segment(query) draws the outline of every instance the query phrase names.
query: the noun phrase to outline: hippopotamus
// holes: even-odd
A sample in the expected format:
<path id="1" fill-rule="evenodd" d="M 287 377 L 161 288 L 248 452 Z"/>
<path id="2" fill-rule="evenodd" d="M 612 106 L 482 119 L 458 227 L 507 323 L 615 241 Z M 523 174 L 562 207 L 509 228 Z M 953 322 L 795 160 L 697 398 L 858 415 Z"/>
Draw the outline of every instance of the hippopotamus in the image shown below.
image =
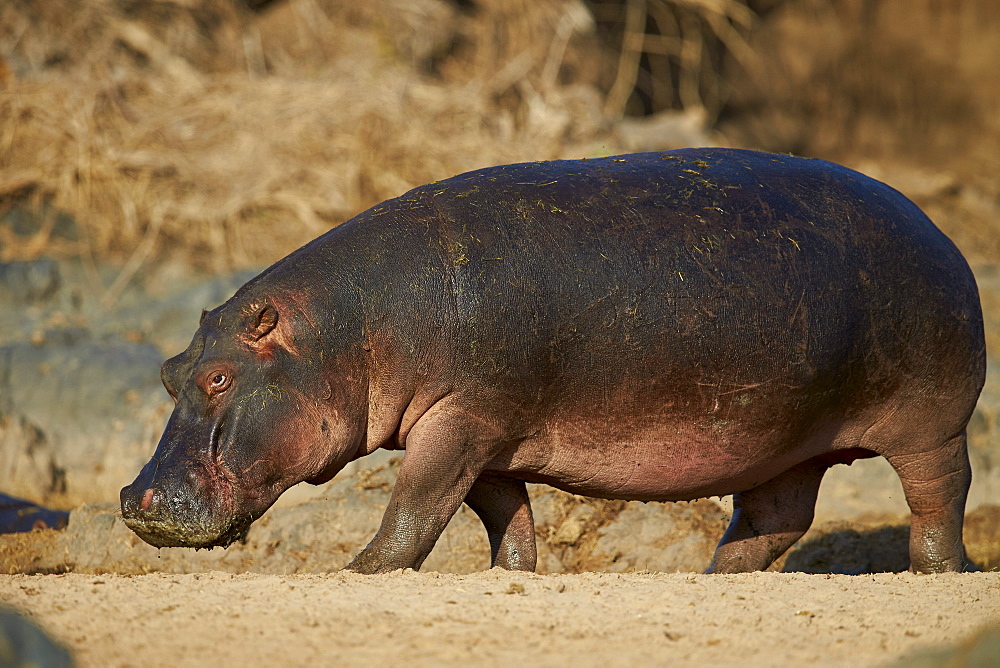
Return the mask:
<path id="1" fill-rule="evenodd" d="M 536 563 L 535 534 L 526 483 L 542 483 L 581 495 L 623 500 L 672 501 L 733 494 L 732 520 L 713 556 L 709 572 L 730 573 L 765 569 L 809 529 L 822 476 L 830 466 L 881 455 L 895 468 L 911 511 L 910 560 L 916 572 L 961 571 L 967 564 L 962 539 L 963 512 L 971 476 L 965 431 L 986 376 L 983 321 L 975 279 L 959 251 L 911 201 L 883 183 L 822 160 L 729 149 L 688 149 L 593 159 L 537 162 L 485 168 L 414 189 L 367 210 L 278 261 L 204 316 L 188 348 L 162 366 L 162 382 L 176 404 L 150 462 L 120 494 L 126 524 L 152 546 L 222 547 L 238 539 L 292 484 L 326 482 L 348 463 L 379 449 L 406 451 L 377 534 L 347 567 L 364 574 L 419 567 L 463 501 L 481 518 L 489 539 L 492 566 L 531 571 Z"/>

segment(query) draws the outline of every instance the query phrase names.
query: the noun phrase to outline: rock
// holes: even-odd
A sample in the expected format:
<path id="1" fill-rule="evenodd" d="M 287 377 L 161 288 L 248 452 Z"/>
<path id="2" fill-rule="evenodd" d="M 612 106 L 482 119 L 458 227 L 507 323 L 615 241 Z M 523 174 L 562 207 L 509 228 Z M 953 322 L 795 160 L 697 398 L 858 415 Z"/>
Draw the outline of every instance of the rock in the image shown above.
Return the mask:
<path id="1" fill-rule="evenodd" d="M 146 463 L 173 405 L 160 386 L 158 369 L 162 355 L 152 346 L 121 341 L 104 343 L 89 341 L 66 345 L 20 343 L 0 347 L 0 474 L 5 492 L 40 502 L 52 500 L 68 503 L 116 499 L 120 488 Z"/>
<path id="2" fill-rule="evenodd" d="M 995 624 L 985 627 L 966 640 L 952 647 L 918 651 L 910 654 L 889 665 L 902 668 L 985 668 L 1000 665 L 1000 626 Z"/>
<path id="3" fill-rule="evenodd" d="M 577 506 L 560 525 L 551 538 L 549 542 L 557 546 L 564 546 L 575 545 L 586 531 L 588 526 L 598 513 L 594 507 L 585 503 Z"/>
<path id="4" fill-rule="evenodd" d="M 202 310 L 214 308 L 228 299 L 247 281 L 259 272 L 255 270 L 238 272 L 210 278 L 204 277 L 194 281 L 191 276 L 165 267 L 145 277 L 142 284 L 132 286 L 121 294 L 107 314 L 102 314 L 99 320 L 92 316 L 91 321 L 100 323 L 100 331 L 116 336 L 129 335 L 156 346 L 161 354 L 160 362 L 183 351 L 196 331 Z"/>
<path id="5" fill-rule="evenodd" d="M 43 666 L 47 668 L 68 668 L 74 664 L 68 651 L 50 638 L 47 634 L 31 621 L 12 610 L 0 608 L 0 666 L 9 666 L 14 667 Z"/>
<path id="6" fill-rule="evenodd" d="M 821 484 L 815 512 L 815 522 L 854 519 L 875 511 L 893 515 L 901 515 L 909 512 L 898 476 L 884 458 L 876 458 L 857 460 L 849 465 L 835 465 L 827 471 Z"/>
<path id="7" fill-rule="evenodd" d="M 688 503 L 657 504 L 631 504 L 611 522 L 598 530 L 596 544 L 586 563 L 604 565 L 599 569 L 614 572 L 652 571 L 657 572 L 702 572 L 709 566 L 714 550 L 728 523 L 728 518 L 718 506 L 710 501 L 702 500 Z"/>
<path id="8" fill-rule="evenodd" d="M 0 317 L 12 326 L 0 332 L 0 478 L 5 492 L 38 502 L 69 506 L 117 499 L 119 489 L 133 478 L 153 451 L 173 404 L 160 384 L 159 369 L 166 356 L 183 349 L 195 329 L 202 308 L 215 306 L 230 296 L 253 272 L 245 272 L 207 281 L 175 276 L 166 270 L 151 273 L 158 296 L 152 296 L 146 285 L 137 281 L 116 292 L 116 298 L 107 303 L 103 280 L 115 285 L 114 276 L 101 276 L 97 283 L 76 263 L 61 265 L 49 259 L 0 265 Z"/>
<path id="9" fill-rule="evenodd" d="M 0 303 L 22 306 L 46 302 L 54 296 L 60 287 L 59 263 L 51 259 L 38 259 L 40 260 L 12 262 L 0 264 Z"/>

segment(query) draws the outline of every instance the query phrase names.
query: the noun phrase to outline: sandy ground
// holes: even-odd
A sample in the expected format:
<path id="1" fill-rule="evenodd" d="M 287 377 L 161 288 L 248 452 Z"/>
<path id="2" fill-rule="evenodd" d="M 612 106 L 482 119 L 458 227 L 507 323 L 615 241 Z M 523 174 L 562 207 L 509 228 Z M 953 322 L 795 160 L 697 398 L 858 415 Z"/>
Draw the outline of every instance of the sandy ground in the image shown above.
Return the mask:
<path id="1" fill-rule="evenodd" d="M 80 666 L 210 666 L 225 662 L 232 665 L 387 664 L 601 665 L 876 665 L 931 647 L 956 644 L 987 624 L 1000 622 L 1000 572 L 919 576 L 907 573 L 852 576 L 763 573 L 729 576 L 681 574 L 624 574 L 534 575 L 496 571 L 465 575 L 399 572 L 383 576 L 361 576 L 344 573 L 294 576 L 209 574 L 124 576 L 79 574 L 0 577 L 0 598 L 31 617 L 72 650 Z"/>

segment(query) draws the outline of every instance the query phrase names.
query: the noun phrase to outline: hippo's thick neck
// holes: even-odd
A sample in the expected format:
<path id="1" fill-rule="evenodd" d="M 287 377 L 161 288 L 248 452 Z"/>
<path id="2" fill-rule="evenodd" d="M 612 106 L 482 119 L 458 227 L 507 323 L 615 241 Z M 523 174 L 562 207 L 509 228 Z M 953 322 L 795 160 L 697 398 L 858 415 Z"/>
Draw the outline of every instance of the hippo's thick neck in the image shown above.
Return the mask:
<path id="1" fill-rule="evenodd" d="M 426 230 L 403 221 L 375 215 L 370 211 L 317 239 L 276 264 L 243 287 L 231 301 L 246 304 L 267 299 L 292 316 L 289 338 L 320 362 L 325 377 L 330 385 L 366 394 L 366 410 L 351 418 L 365 421 L 364 433 L 352 460 L 384 447 L 392 449 L 402 447 L 408 423 L 418 419 L 427 397 L 438 398 L 443 390 L 433 370 L 419 367 L 419 352 L 427 353 L 428 331 L 441 316 L 428 307 L 428 293 L 441 289 L 440 263 L 434 256 L 419 261 L 416 256 L 427 251 Z M 409 275 L 400 273 L 400 260 L 405 254 L 407 266 L 418 268 Z"/>

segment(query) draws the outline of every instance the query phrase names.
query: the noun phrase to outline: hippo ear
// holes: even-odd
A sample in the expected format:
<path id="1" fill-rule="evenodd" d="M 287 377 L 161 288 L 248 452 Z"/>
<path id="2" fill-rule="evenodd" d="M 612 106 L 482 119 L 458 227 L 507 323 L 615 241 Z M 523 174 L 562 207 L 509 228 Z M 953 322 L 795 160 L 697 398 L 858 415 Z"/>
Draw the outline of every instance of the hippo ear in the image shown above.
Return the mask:
<path id="1" fill-rule="evenodd" d="M 260 340 L 274 329 L 278 321 L 278 313 L 276 309 L 269 304 L 265 303 L 257 307 L 250 315 L 247 321 L 247 333 L 250 340 L 255 342 Z"/>

